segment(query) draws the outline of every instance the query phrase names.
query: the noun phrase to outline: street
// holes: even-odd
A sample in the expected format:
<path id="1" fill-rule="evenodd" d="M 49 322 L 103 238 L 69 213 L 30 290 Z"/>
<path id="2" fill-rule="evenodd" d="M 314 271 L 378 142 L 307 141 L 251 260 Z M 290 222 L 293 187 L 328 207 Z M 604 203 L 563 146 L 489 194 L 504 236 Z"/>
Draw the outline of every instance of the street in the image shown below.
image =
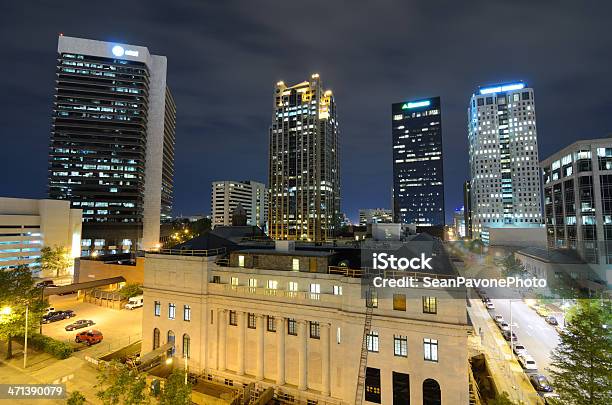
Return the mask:
<path id="1" fill-rule="evenodd" d="M 512 305 L 512 331 L 516 334 L 519 343 L 523 344 L 527 349 L 528 353 L 534 358 L 538 367 L 538 372 L 548 377 L 548 373 L 546 369 L 550 364 L 550 353 L 559 344 L 559 337 L 557 331 L 532 309 L 527 306 L 522 300 L 492 299 L 496 309 L 489 311 L 492 315 L 501 314 L 510 325 L 510 305 Z"/>

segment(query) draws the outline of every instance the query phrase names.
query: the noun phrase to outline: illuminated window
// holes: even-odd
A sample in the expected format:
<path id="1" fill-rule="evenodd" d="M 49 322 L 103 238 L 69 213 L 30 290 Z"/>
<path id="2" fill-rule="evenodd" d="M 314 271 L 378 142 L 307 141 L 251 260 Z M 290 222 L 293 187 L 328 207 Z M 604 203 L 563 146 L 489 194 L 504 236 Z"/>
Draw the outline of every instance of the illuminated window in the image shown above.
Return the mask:
<path id="1" fill-rule="evenodd" d="M 422 296 L 423 304 L 423 313 L 434 314 L 438 313 L 437 312 L 437 299 L 436 297 L 424 296 L 423 298 Z"/>
<path id="2" fill-rule="evenodd" d="M 402 311 L 406 311 L 406 296 L 403 294 L 393 294 L 393 309 L 396 310 Z"/>
<path id="3" fill-rule="evenodd" d="M 292 261 L 292 270 L 295 271 L 299 271 L 300 269 L 300 264 L 299 259 L 295 258 L 293 258 Z"/>
<path id="4" fill-rule="evenodd" d="M 238 266 L 240 267 L 244 267 L 245 265 L 245 260 L 243 259 L 245 259 L 243 255 L 239 255 L 238 258 Z"/>

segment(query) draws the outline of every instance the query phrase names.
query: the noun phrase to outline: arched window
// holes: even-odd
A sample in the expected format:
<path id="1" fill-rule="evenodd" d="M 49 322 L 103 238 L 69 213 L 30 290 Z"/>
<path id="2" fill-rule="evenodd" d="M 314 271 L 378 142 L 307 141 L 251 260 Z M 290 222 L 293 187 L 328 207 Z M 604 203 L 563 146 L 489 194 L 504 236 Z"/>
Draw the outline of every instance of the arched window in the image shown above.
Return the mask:
<path id="1" fill-rule="evenodd" d="M 439 384 L 436 380 L 432 379 L 426 379 L 423 383 L 423 405 L 441 405 L 441 393 Z"/>
<path id="2" fill-rule="evenodd" d="M 153 332 L 153 350 L 158 348 L 159 346 L 160 348 L 160 332 L 158 328 L 155 328 Z"/>
<path id="3" fill-rule="evenodd" d="M 171 330 L 170 329 L 167 333 L 167 343 L 172 344 L 172 348 L 170 349 L 171 353 L 173 356 L 176 350 L 175 345 L 175 335 L 173 331 Z"/>
<path id="4" fill-rule="evenodd" d="M 183 337 L 183 345 L 182 343 L 183 357 L 186 358 L 190 358 L 190 338 L 188 334 L 184 334 Z"/>

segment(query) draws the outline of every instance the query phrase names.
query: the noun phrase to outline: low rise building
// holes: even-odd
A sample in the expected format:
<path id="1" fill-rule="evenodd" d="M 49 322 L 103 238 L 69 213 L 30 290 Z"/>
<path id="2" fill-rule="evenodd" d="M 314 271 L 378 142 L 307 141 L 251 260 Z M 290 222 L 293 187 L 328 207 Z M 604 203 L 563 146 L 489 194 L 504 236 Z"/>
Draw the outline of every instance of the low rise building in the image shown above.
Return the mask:
<path id="1" fill-rule="evenodd" d="M 359 225 L 362 226 L 369 225 L 375 223 L 393 223 L 393 213 L 391 209 L 375 208 L 373 209 L 359 209 Z"/>
<path id="2" fill-rule="evenodd" d="M 70 209 L 70 202 L 46 199 L 29 199 L 0 197 L 0 271 L 23 265 L 31 266 L 37 276 L 48 278 L 59 276 L 52 274 L 40 274 L 37 261 L 41 255 L 41 248 L 46 247 L 64 247 L 73 258 L 80 255 L 82 213 L 80 209 Z M 72 273 L 73 269 L 69 269 L 67 273 Z M 63 275 L 69 278 L 70 274 Z"/>
<path id="3" fill-rule="evenodd" d="M 258 388 L 274 388 L 276 397 L 303 403 L 354 404 L 359 380 L 366 403 L 421 404 L 426 397 L 434 400 L 444 398 L 455 403 L 468 403 L 468 380 L 469 370 L 467 344 L 469 326 L 465 306 L 465 292 L 462 299 L 452 298 L 440 290 L 416 288 L 404 289 L 376 288 L 367 303 L 359 267 L 360 251 L 354 248 L 295 248 L 293 244 L 280 244 L 274 248 L 253 245 L 207 250 L 178 250 L 147 253 L 145 261 L 142 352 L 147 353 L 170 342 L 181 368 L 185 361 L 191 372 L 228 385 L 239 385 L 254 382 Z M 367 362 L 360 380 L 360 357 L 367 354 Z M 362 344 L 365 340 L 368 352 L 362 352 Z"/>

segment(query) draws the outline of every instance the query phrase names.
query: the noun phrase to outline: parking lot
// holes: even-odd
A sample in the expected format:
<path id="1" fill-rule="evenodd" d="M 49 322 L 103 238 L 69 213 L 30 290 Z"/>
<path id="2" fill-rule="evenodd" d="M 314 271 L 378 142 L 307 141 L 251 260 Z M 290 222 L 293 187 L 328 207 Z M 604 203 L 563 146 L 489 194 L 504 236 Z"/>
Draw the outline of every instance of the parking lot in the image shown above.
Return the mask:
<path id="1" fill-rule="evenodd" d="M 76 348 L 80 349 L 79 353 L 90 356 L 97 355 L 125 346 L 141 338 L 142 308 L 131 310 L 116 310 L 103 307 L 90 303 L 86 303 L 76 299 L 76 294 L 61 296 L 49 296 L 49 304 L 57 310 L 73 310 L 77 316 L 71 318 L 47 324 L 43 324 L 42 329 L 43 333 L 58 340 L 69 342 Z M 103 341 L 89 348 L 84 344 L 75 344 L 74 339 L 76 334 L 91 329 L 100 330 L 103 334 Z M 96 323 L 92 326 L 72 331 L 65 331 L 65 326 L 77 320 L 91 320 Z"/>

